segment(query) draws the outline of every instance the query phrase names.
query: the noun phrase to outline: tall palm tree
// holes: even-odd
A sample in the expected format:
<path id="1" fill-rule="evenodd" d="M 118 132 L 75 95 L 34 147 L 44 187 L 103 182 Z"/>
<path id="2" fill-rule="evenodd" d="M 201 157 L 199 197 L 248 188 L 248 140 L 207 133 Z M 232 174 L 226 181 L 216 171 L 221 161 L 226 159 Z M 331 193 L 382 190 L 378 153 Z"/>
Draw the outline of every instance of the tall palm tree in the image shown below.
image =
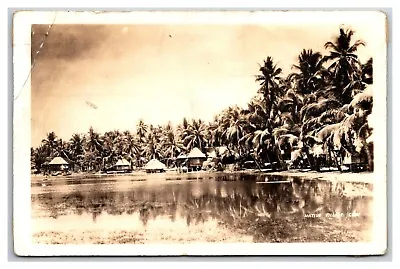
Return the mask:
<path id="1" fill-rule="evenodd" d="M 296 70 L 300 73 L 293 73 L 288 76 L 289 81 L 295 81 L 296 86 L 295 88 L 297 92 L 303 95 L 312 93 L 324 86 L 324 82 L 323 75 L 326 71 L 324 69 L 323 65 L 326 59 L 322 57 L 321 53 L 315 52 L 311 49 L 307 50 L 304 49 L 298 57 L 298 64 L 292 66 Z"/>
<path id="2" fill-rule="evenodd" d="M 263 95 L 266 108 L 267 108 L 267 113 L 271 117 L 270 113 L 271 113 L 278 98 L 281 94 L 279 84 L 280 79 L 279 75 L 282 73 L 282 69 L 277 67 L 274 63 L 272 57 L 268 56 L 264 61 L 264 65 L 259 68 L 261 75 L 256 75 L 256 81 L 260 83 L 261 87 L 258 92 Z"/>
<path id="3" fill-rule="evenodd" d="M 361 75 L 361 66 L 358 57 L 355 53 L 360 46 L 365 46 L 365 42 L 361 40 L 357 40 L 352 44 L 352 36 L 354 35 L 354 31 L 350 29 L 344 29 L 340 28 L 339 36 L 332 42 L 330 41 L 325 43 L 325 48 L 330 50 L 328 56 L 325 56 L 325 60 L 332 62 L 328 68 L 332 73 L 333 79 L 332 91 L 334 92 L 336 98 L 346 104 L 350 103 L 354 95 L 353 91 L 354 87 L 347 87 L 351 82 L 358 79 Z"/>
<path id="4" fill-rule="evenodd" d="M 140 119 L 136 127 L 136 133 L 140 142 L 143 142 L 148 131 L 148 127 L 144 122 L 142 119 Z"/>
<path id="5" fill-rule="evenodd" d="M 262 94 L 264 101 L 266 110 L 267 122 L 267 130 L 261 130 L 261 132 L 267 133 L 271 135 L 273 130 L 277 125 L 275 121 L 278 119 L 279 121 L 279 112 L 277 108 L 279 100 L 282 96 L 284 92 L 282 91 L 286 88 L 280 86 L 282 80 L 279 76 L 282 72 L 282 68 L 277 68 L 273 61 L 272 57 L 268 57 L 264 61 L 264 65 L 260 67 L 259 71 L 261 72 L 261 75 L 256 75 L 256 81 L 260 83 L 261 87 L 258 92 Z M 274 153 L 279 162 L 280 168 L 287 170 L 287 165 L 283 159 L 279 145 L 276 140 L 274 136 L 270 136 L 270 143 L 267 143 L 272 145 L 270 148 Z M 264 142 L 259 145 L 266 145 Z"/>

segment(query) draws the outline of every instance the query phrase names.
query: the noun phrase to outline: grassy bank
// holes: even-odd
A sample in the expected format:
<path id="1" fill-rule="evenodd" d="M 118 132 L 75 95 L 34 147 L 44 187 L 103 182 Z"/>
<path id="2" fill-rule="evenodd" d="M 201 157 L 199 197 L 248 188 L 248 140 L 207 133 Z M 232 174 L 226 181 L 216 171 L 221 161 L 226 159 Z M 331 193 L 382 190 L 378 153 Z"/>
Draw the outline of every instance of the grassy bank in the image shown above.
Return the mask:
<path id="1" fill-rule="evenodd" d="M 73 230 L 65 231 L 57 230 L 36 232 L 33 236 L 33 242 L 39 244 L 138 244 L 163 243 L 217 243 L 253 242 L 253 236 L 238 232 L 235 232 L 231 229 L 219 224 L 216 220 L 211 220 L 195 224 L 188 225 L 184 222 L 172 225 L 158 220 L 147 223 L 147 226 L 141 229 L 135 229 L 132 227 L 124 227 L 121 229 L 112 230 L 106 229 L 96 230 L 80 228 Z"/>

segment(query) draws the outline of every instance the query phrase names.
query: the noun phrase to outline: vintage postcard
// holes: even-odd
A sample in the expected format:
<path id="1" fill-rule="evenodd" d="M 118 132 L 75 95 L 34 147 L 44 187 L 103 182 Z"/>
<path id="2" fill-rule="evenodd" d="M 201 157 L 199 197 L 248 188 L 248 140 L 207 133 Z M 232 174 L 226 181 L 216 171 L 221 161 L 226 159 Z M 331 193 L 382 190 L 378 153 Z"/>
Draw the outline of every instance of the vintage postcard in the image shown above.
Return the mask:
<path id="1" fill-rule="evenodd" d="M 23 256 L 112 255 L 360 255 L 384 254 L 387 247 L 386 145 L 387 41 L 386 14 L 376 11 L 220 11 L 50 12 L 26 11 L 15 13 L 13 23 L 14 96 L 14 210 L 13 221 L 15 254 Z"/>

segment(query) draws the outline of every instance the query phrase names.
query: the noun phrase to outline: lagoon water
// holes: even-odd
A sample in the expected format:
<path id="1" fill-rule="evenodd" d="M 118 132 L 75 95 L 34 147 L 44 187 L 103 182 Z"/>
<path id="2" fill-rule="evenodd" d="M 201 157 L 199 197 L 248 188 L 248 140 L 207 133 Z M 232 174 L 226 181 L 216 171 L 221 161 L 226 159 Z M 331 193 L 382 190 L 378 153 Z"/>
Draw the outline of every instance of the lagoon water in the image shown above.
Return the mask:
<path id="1" fill-rule="evenodd" d="M 339 182 L 293 177 L 222 173 L 174 174 L 162 174 L 114 176 L 85 178 L 53 178 L 44 185 L 40 182 L 32 181 L 31 193 L 34 242 L 39 243 L 66 244 L 91 243 L 95 244 L 165 242 L 171 243 L 212 242 L 349 242 L 370 240 L 372 225 L 372 184 L 348 182 Z"/>

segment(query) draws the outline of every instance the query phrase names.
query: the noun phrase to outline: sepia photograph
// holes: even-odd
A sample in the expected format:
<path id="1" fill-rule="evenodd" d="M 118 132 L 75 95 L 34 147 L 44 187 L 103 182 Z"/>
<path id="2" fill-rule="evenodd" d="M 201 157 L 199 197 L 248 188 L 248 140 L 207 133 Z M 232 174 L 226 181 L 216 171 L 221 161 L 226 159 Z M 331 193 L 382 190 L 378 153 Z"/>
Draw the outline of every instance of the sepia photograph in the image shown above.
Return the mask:
<path id="1" fill-rule="evenodd" d="M 26 256 L 89 255 L 347 255 L 384 254 L 387 246 L 386 195 L 386 106 L 387 30 L 385 14 L 377 11 L 237 12 L 196 11 L 162 12 L 49 12 L 27 11 L 15 13 L 13 30 L 14 72 L 14 241 L 16 255 Z"/>

